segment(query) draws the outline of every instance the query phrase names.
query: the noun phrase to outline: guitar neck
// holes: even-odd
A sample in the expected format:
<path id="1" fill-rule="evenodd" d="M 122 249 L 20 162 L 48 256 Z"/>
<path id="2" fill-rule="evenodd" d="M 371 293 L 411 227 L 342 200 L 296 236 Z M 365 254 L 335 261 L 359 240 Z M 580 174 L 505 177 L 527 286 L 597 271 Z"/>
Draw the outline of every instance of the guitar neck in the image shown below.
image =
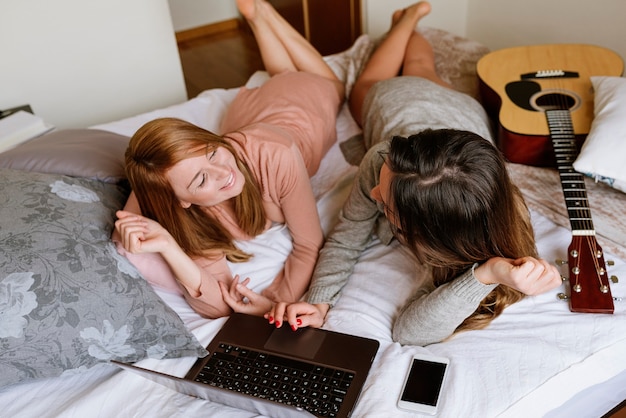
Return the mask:
<path id="1" fill-rule="evenodd" d="M 570 271 L 570 310 L 574 312 L 599 313 L 613 313 L 614 306 L 608 282 L 602 250 L 596 241 L 583 175 L 574 170 L 573 164 L 578 154 L 574 132 L 569 110 L 551 108 L 545 110 L 547 120 L 555 155 L 572 231 L 573 239 L 568 251 L 568 264 Z"/>
<path id="2" fill-rule="evenodd" d="M 574 170 L 573 163 L 577 157 L 578 153 L 577 143 L 569 110 L 545 110 L 554 151 L 571 227 L 573 235 L 595 235 L 594 228 L 583 175 Z"/>

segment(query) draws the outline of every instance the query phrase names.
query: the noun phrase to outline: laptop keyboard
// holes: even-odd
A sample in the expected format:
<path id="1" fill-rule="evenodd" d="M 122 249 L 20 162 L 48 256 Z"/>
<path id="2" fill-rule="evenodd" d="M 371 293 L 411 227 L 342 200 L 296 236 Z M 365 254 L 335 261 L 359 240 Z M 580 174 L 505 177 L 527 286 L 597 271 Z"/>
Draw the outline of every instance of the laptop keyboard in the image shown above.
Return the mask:
<path id="1" fill-rule="evenodd" d="M 320 366 L 306 362 L 273 355 L 222 343 L 196 377 L 195 380 L 210 385 L 235 391 L 289 405 L 297 406 L 317 416 L 324 417 L 336 417 L 342 402 L 354 377 L 354 373 L 347 371 Z"/>

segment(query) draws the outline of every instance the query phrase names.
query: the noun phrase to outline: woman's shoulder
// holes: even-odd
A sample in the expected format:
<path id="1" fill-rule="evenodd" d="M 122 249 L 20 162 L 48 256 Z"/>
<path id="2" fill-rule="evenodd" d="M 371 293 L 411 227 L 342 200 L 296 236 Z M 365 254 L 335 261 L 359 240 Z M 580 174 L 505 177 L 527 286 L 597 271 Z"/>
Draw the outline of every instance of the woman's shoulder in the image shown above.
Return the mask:
<path id="1" fill-rule="evenodd" d="M 361 162 L 359 167 L 360 171 L 380 170 L 384 161 L 385 156 L 389 151 L 389 147 L 390 141 L 385 140 L 375 144 L 370 148 L 368 149 Z"/>
<path id="2" fill-rule="evenodd" d="M 248 153 L 254 154 L 259 153 L 288 153 L 297 148 L 288 133 L 278 126 L 266 123 L 256 123 L 245 127 L 235 132 L 224 135 L 239 146 L 238 147 Z"/>
<path id="3" fill-rule="evenodd" d="M 252 171 L 263 188 L 272 187 L 284 188 L 295 182 L 303 175 L 308 181 L 308 176 L 302 156 L 296 144 L 284 136 L 282 132 L 271 125 L 263 124 L 257 124 L 238 131 L 236 135 L 232 135 L 232 139 L 236 144 L 241 157 Z"/>

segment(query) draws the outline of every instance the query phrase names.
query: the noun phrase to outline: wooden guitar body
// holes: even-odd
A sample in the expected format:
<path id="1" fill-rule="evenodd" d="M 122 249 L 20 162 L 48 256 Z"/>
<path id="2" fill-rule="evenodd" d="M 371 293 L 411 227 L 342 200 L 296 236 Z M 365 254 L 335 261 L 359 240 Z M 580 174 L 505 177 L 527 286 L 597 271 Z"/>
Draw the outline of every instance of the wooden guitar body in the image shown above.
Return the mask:
<path id="1" fill-rule="evenodd" d="M 510 162 L 538 166 L 555 166 L 555 159 L 550 136 L 544 113 L 545 108 L 556 101 L 570 111 L 578 149 L 582 146 L 593 120 L 593 94 L 590 76 L 620 76 L 625 68 L 619 54 L 605 48 L 581 44 L 550 44 L 509 48 L 492 52 L 480 59 L 477 65 L 482 103 L 492 118 L 498 121 L 497 145 Z"/>

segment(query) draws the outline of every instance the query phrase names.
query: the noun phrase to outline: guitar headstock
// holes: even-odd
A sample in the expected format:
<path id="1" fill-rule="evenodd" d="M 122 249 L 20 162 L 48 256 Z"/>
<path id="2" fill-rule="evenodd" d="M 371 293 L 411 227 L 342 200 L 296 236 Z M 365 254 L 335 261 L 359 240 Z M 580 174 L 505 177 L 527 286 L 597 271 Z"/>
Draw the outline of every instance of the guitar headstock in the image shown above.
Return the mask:
<path id="1" fill-rule="evenodd" d="M 602 249 L 593 235 L 574 235 L 568 250 L 568 263 L 570 295 L 569 296 L 571 312 L 596 313 L 607 313 L 612 314 L 614 310 L 614 305 L 609 283 L 609 279 Z"/>

